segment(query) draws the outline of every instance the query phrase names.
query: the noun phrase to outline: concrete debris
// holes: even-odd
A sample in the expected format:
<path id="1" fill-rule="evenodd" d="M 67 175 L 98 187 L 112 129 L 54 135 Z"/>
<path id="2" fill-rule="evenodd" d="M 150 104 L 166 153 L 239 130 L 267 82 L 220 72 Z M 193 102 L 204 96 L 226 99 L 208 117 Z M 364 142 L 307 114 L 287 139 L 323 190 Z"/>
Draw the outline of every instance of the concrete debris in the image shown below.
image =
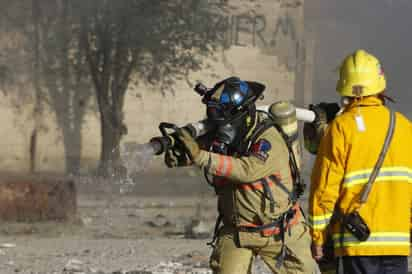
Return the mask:
<path id="1" fill-rule="evenodd" d="M 81 224 L 87 226 L 92 224 L 93 220 L 91 217 L 81 217 Z"/>
<path id="2" fill-rule="evenodd" d="M 2 243 L 4 244 L 0 244 L 0 248 L 11 248 L 16 247 L 16 244 L 12 243 Z"/>
<path id="3" fill-rule="evenodd" d="M 160 262 L 159 264 L 146 269 L 124 271 L 126 270 L 119 270 L 112 272 L 105 272 L 101 271 L 91 268 L 87 269 L 80 260 L 73 259 L 68 262 L 63 271 L 62 274 L 212 274 L 212 271 L 207 267 L 202 267 L 191 265 L 185 265 L 179 262 Z"/>
<path id="4" fill-rule="evenodd" d="M 67 273 L 68 274 L 76 273 L 77 274 L 84 273 L 84 269 L 83 262 L 79 260 L 75 259 L 70 259 L 66 265 L 65 264 L 64 270 L 63 270 L 65 274 Z"/>
<path id="5" fill-rule="evenodd" d="M 201 268 L 194 266 L 186 266 L 179 262 L 162 262 L 157 265 L 148 271 L 147 274 L 210 274 L 213 272 L 208 268 Z"/>
<path id="6" fill-rule="evenodd" d="M 165 227 L 172 226 L 172 222 L 170 222 L 168 218 L 161 214 L 157 214 L 154 219 L 147 222 L 147 226 L 148 225 L 152 227 Z"/>
<path id="7" fill-rule="evenodd" d="M 63 180 L 59 179 L 34 178 L 21 176 L 4 179 L 0 185 L 0 219 L 3 221 L 14 221 L 18 222 L 37 221 L 52 221 L 56 220 L 69 221 L 76 215 L 77 209 L 77 194 L 75 182 L 67 178 Z"/>
<path id="8" fill-rule="evenodd" d="M 211 237 L 211 231 L 210 227 L 208 227 L 204 221 L 196 219 L 192 219 L 190 223 L 189 224 L 185 226 L 185 237 L 191 239 L 203 239 Z"/>

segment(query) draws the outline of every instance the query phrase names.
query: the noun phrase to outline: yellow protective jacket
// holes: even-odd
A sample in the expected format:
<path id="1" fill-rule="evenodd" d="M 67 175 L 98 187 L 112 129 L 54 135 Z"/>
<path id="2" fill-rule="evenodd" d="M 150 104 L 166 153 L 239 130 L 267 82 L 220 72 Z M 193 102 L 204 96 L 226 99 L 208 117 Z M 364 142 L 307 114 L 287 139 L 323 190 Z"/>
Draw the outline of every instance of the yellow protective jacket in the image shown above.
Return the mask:
<path id="1" fill-rule="evenodd" d="M 389 111 L 376 96 L 364 98 L 347 106 L 344 112 L 331 123 L 322 139 L 312 174 L 309 202 L 309 220 L 313 242 L 316 246 L 324 244 L 328 233 L 332 236 L 336 255 L 358 256 L 379 255 L 409 255 L 412 178 L 412 127 L 410 121 L 401 114 L 396 113 L 396 124 L 393 139 L 379 173 L 373 185 L 367 201 L 360 209 L 360 214 L 370 228 L 371 232 L 369 239 L 362 243 L 347 231 L 341 232 L 341 224 L 338 218 L 331 219 L 335 206 L 343 213 L 351 212 L 359 206 L 359 195 L 367 181 L 380 153 L 389 125 Z M 359 130 L 355 118 L 360 115 L 364 121 L 365 131 Z"/>

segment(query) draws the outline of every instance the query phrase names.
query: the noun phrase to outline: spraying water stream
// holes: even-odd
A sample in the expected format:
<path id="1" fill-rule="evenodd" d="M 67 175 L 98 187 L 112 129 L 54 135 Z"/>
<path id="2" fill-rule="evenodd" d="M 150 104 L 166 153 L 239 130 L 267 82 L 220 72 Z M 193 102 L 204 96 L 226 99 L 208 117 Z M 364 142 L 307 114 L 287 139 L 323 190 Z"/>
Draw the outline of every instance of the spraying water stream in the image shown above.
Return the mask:
<path id="1" fill-rule="evenodd" d="M 138 174 L 144 172 L 148 167 L 152 161 L 154 157 L 156 149 L 155 145 L 151 143 L 140 144 L 134 143 L 126 143 L 120 146 L 120 155 L 123 166 L 127 169 L 127 174 L 126 178 L 121 181 L 121 185 L 120 192 L 123 194 L 131 191 L 136 184 L 136 180 L 134 180 Z"/>

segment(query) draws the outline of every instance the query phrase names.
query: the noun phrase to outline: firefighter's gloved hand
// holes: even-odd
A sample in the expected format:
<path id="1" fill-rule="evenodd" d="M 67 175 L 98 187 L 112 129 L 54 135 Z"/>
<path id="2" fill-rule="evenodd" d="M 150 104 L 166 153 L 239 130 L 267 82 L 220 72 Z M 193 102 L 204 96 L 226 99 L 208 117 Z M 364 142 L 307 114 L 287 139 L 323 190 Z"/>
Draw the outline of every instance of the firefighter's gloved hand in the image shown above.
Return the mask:
<path id="1" fill-rule="evenodd" d="M 336 116 L 340 109 L 340 106 L 336 103 L 320 103 L 316 105 L 311 105 L 310 104 L 309 109 L 315 112 L 316 116 L 315 121 L 314 120 L 315 125 L 321 127 L 324 125 L 326 125 L 333 120 Z"/>
<path id="2" fill-rule="evenodd" d="M 187 152 L 189 155 L 190 159 L 194 162 L 196 162 L 196 159 L 199 157 L 200 153 L 200 148 L 197 142 L 196 141 L 187 130 L 183 129 L 179 132 L 178 137 L 179 141 L 180 140 L 187 150 Z"/>
<path id="3" fill-rule="evenodd" d="M 320 139 L 321 139 L 328 124 L 328 118 L 326 112 L 323 108 L 318 105 L 310 105 L 309 108 L 311 110 L 315 113 L 315 119 L 312 123 L 306 122 L 304 124 L 303 130 L 304 142 L 304 146 L 306 150 L 312 154 L 316 154 L 320 143 Z"/>
<path id="4" fill-rule="evenodd" d="M 183 150 L 174 148 L 176 149 L 171 150 L 171 149 L 166 151 L 165 154 L 165 161 L 166 165 L 170 168 L 181 167 L 192 165 L 194 163 L 186 156 L 185 155 L 185 148 L 183 148 Z"/>
<path id="5" fill-rule="evenodd" d="M 311 110 L 315 113 L 315 119 L 313 122 L 314 126 L 317 128 L 322 128 L 326 126 L 327 126 L 328 120 L 326 111 L 321 107 L 318 105 L 310 105 L 309 108 Z"/>
<path id="6" fill-rule="evenodd" d="M 323 257 L 324 256 L 323 251 L 323 247 L 320 245 L 316 245 L 312 243 L 311 248 L 312 256 L 316 261 L 320 261 Z"/>
<path id="7" fill-rule="evenodd" d="M 339 104 L 335 103 L 319 103 L 319 104 L 315 106 L 323 110 L 326 115 L 326 117 L 327 123 L 331 122 L 336 116 L 337 113 L 339 112 L 340 108 Z"/>
<path id="8" fill-rule="evenodd" d="M 179 159 L 175 156 L 171 150 L 167 150 L 165 154 L 165 161 L 166 165 L 170 168 L 172 168 L 176 167 L 181 166 L 180 163 Z"/>

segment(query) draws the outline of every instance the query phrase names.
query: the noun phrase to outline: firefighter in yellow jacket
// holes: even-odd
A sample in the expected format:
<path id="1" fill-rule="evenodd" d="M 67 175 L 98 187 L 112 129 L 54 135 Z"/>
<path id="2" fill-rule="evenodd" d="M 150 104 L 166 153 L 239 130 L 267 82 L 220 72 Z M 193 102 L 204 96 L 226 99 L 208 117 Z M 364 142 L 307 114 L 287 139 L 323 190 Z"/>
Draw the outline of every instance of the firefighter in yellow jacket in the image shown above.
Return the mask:
<path id="1" fill-rule="evenodd" d="M 386 82 L 382 67 L 377 59 L 363 50 L 358 50 L 345 59 L 340 69 L 340 78 L 337 85 L 337 90 L 346 103 L 343 112 L 330 123 L 321 141 L 312 175 L 309 203 L 309 220 L 311 227 L 313 257 L 319 261 L 323 256 L 323 246 L 328 235 L 333 238 L 335 256 L 342 256 L 344 272 L 353 274 L 384 273 L 407 274 L 407 259 L 410 249 L 410 221 L 412 192 L 412 127 L 410 121 L 399 113 L 395 114 L 395 125 L 393 137 L 381 167 L 365 203 L 360 204 L 360 196 L 378 159 L 389 127 L 390 111 L 384 104 L 388 97 L 384 94 Z M 355 236 L 344 224 L 343 217 L 355 211 L 359 213 L 360 217 L 369 229 L 370 233 L 366 240 Z"/>
<path id="2" fill-rule="evenodd" d="M 281 134 L 273 125 L 268 117 L 256 111 L 255 101 L 260 97 L 265 87 L 261 83 L 244 81 L 236 77 L 232 77 L 216 84 L 204 97 L 202 101 L 206 104 L 208 121 L 215 125 L 210 148 L 203 150 L 187 131 L 183 131 L 179 137 L 189 152 L 193 162 L 213 176 L 212 182 L 218 197 L 218 210 L 222 224 L 216 232 L 216 241 L 210 262 L 211 267 L 216 274 L 243 274 L 250 273 L 254 256 L 259 255 L 274 273 L 314 273 L 316 265 L 310 254 L 310 244 L 309 229 L 305 225 L 294 191 L 293 178 L 289 164 L 289 150 Z"/>

